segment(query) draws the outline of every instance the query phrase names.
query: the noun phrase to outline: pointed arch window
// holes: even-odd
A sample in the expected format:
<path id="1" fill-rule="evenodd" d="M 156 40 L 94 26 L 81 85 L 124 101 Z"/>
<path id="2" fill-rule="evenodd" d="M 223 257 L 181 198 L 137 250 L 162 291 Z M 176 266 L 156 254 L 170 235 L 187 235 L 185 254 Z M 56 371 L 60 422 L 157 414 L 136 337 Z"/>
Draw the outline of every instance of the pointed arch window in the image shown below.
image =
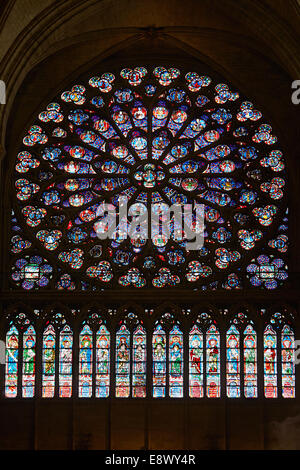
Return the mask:
<path id="1" fill-rule="evenodd" d="M 93 334 L 91 328 L 86 324 L 82 329 L 79 336 L 79 397 L 84 397 L 88 398 L 92 396 L 93 380 Z"/>
<path id="2" fill-rule="evenodd" d="M 9 398 L 13 398 L 17 396 L 18 390 L 18 369 L 19 347 L 19 334 L 16 326 L 12 324 L 9 329 L 6 335 L 6 356 L 5 379 L 5 396 Z"/>
<path id="3" fill-rule="evenodd" d="M 221 390 L 220 373 L 220 332 L 216 325 L 215 314 L 211 312 L 202 312 L 197 315 L 195 322 L 189 333 L 189 396 L 192 398 L 201 398 L 205 396 L 209 398 L 220 397 Z"/>
<path id="4" fill-rule="evenodd" d="M 183 334 L 179 326 L 179 322 L 175 321 L 173 314 L 165 313 L 156 322 L 152 337 L 152 360 L 153 364 L 152 379 L 152 395 L 156 398 L 160 398 L 168 396 L 172 398 L 178 398 L 183 397 L 183 369 L 184 365 L 183 342 Z"/>
<path id="5" fill-rule="evenodd" d="M 244 396 L 247 398 L 257 398 L 257 336 L 253 326 L 249 324 L 244 330 L 243 334 L 244 340 L 243 346 L 244 360 Z"/>
<path id="6" fill-rule="evenodd" d="M 133 355 L 132 388 L 132 396 L 141 398 L 146 396 L 146 333 L 144 328 L 140 324 L 135 330 L 133 334 Z"/>
<path id="7" fill-rule="evenodd" d="M 42 396 L 45 398 L 49 398 L 54 397 L 55 393 L 55 382 L 56 362 L 55 358 L 56 344 L 56 333 L 54 327 L 50 323 L 45 329 L 43 335 L 42 365 Z"/>
<path id="8" fill-rule="evenodd" d="M 257 398 L 257 335 L 252 321 L 248 314 L 244 312 L 239 312 L 233 315 L 230 324 L 226 334 L 226 393 L 228 398 L 237 398 L 241 397 L 250 398 Z"/>
<path id="9" fill-rule="evenodd" d="M 179 398 L 183 397 L 183 334 L 178 325 L 175 325 L 169 333 L 169 396 L 175 398 Z"/>
<path id="10" fill-rule="evenodd" d="M 130 332 L 124 324 L 119 328 L 116 334 L 116 393 L 115 391 L 116 397 L 128 398 L 130 395 Z"/>
<path id="11" fill-rule="evenodd" d="M 203 335 L 201 331 L 195 324 L 190 331 L 189 336 L 189 396 L 193 398 L 199 398 L 203 397 L 204 393 L 204 368 L 203 361 L 204 363 L 203 352 Z"/>
<path id="12" fill-rule="evenodd" d="M 102 314 L 92 308 L 88 313 L 87 319 L 82 323 L 79 335 L 79 371 L 78 394 L 79 398 L 88 398 L 92 397 L 101 398 L 109 397 L 110 387 L 110 334 L 105 324 L 106 320 L 102 319 Z"/>
<path id="13" fill-rule="evenodd" d="M 96 333 L 96 398 L 105 398 L 109 396 L 110 390 L 110 334 L 106 326 L 102 324 L 99 328 Z"/>
<path id="14" fill-rule="evenodd" d="M 295 320 L 294 315 L 289 312 L 284 306 L 282 311 L 276 311 L 272 313 L 265 327 L 264 334 L 264 394 L 266 398 L 295 398 L 295 343 L 293 325 Z"/>
<path id="15" fill-rule="evenodd" d="M 266 398 L 277 398 L 278 394 L 277 369 L 277 333 L 270 324 L 265 327 L 264 333 L 264 394 Z"/>
<path id="16" fill-rule="evenodd" d="M 34 327 L 30 325 L 23 334 L 23 353 L 22 376 L 22 396 L 31 398 L 35 396 L 35 377 L 36 355 L 36 333 Z"/>
<path id="17" fill-rule="evenodd" d="M 230 398 L 235 398 L 240 397 L 240 335 L 235 325 L 231 325 L 227 331 L 226 338 L 226 373 L 227 395 Z"/>
<path id="18" fill-rule="evenodd" d="M 220 335 L 219 331 L 215 325 L 211 325 L 207 331 L 206 338 L 206 393 L 207 397 L 212 398 L 219 398 L 221 393 L 220 363 Z"/>
<path id="19" fill-rule="evenodd" d="M 59 342 L 59 397 L 68 398 L 72 397 L 72 364 L 73 342 L 73 334 L 71 329 L 69 325 L 65 325 L 63 329 L 60 331 Z"/>
<path id="20" fill-rule="evenodd" d="M 116 397 L 126 398 L 131 396 L 137 398 L 146 398 L 146 331 L 135 313 L 129 312 L 125 317 L 121 325 L 116 334 L 116 388 L 115 393 Z"/>
<path id="21" fill-rule="evenodd" d="M 295 348 L 294 335 L 293 331 L 289 325 L 284 325 L 282 329 L 281 336 L 281 350 L 282 358 L 281 362 L 282 368 L 282 396 L 285 398 L 295 398 L 295 359 L 294 354 Z"/>
<path id="22" fill-rule="evenodd" d="M 157 398 L 161 398 L 166 396 L 166 370 L 167 366 L 166 361 L 166 333 L 160 324 L 158 324 L 155 329 L 153 333 L 152 341 L 153 361 L 153 397 Z"/>

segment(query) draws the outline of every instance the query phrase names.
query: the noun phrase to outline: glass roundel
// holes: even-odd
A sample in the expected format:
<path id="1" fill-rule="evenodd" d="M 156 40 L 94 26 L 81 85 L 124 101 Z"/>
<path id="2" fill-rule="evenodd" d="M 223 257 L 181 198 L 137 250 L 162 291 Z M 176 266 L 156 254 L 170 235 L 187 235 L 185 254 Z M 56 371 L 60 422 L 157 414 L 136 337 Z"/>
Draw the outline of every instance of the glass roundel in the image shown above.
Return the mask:
<path id="1" fill-rule="evenodd" d="M 231 86 L 195 72 L 159 66 L 126 68 L 117 73 L 106 73 L 92 76 L 84 82 L 71 86 L 42 110 L 24 136 L 15 167 L 15 200 L 12 218 L 11 252 L 13 256 L 11 284 L 26 289 L 54 288 L 62 290 L 86 289 L 102 289 L 106 287 L 178 287 L 186 285 L 196 289 L 232 289 L 248 287 L 275 289 L 287 279 L 286 255 L 287 249 L 287 209 L 285 205 L 286 176 L 283 152 L 275 134 L 257 106 L 244 98 Z M 196 230 L 201 226 L 204 244 L 195 250 L 186 245 L 190 238 L 173 214 L 168 221 L 169 232 L 161 228 L 159 220 L 164 220 L 164 208 L 178 205 L 194 208 L 202 207 L 202 226 L 192 210 L 190 214 L 191 226 Z M 153 210 L 158 213 L 156 230 L 149 234 L 148 219 Z M 136 214 L 147 214 L 142 223 L 135 225 L 135 236 L 130 237 L 129 225 L 134 223 Z M 115 223 L 110 219 L 104 223 L 104 207 L 115 208 Z M 120 202 L 127 200 L 126 227 L 120 215 Z M 111 236 L 104 236 L 109 228 Z"/>

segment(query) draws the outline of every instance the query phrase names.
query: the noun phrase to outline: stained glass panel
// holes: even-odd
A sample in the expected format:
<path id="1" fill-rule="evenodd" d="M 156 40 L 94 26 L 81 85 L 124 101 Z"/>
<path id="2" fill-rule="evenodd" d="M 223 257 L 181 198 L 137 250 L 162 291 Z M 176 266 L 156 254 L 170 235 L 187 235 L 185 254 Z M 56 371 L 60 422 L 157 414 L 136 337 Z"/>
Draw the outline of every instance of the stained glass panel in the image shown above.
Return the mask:
<path id="1" fill-rule="evenodd" d="M 22 387 L 22 397 L 34 397 L 35 393 L 35 359 L 36 335 L 35 330 L 31 324 L 24 333 L 23 336 L 23 364 Z"/>
<path id="2" fill-rule="evenodd" d="M 184 336 L 173 314 L 165 313 L 156 321 L 152 339 L 152 387 L 152 397 L 182 397 L 187 394 L 192 398 L 217 398 L 221 396 L 221 377 L 220 364 L 222 351 L 220 345 L 224 344 L 224 355 L 226 394 L 229 398 L 245 397 L 246 398 L 258 398 L 258 350 L 263 347 L 264 385 L 264 398 L 295 398 L 295 336 L 292 326 L 294 319 L 292 314 L 277 312 L 272 314 L 263 332 L 263 342 L 259 343 L 256 329 L 247 311 L 241 311 L 231 318 L 229 329 L 220 333 L 212 313 L 202 312 L 193 320 L 188 339 L 188 354 L 185 359 L 183 344 Z M 147 396 L 147 332 L 142 321 L 140 322 L 137 315 L 131 312 L 126 314 L 116 333 L 115 382 L 115 396 L 143 398 Z M 80 397 L 110 397 L 110 334 L 105 324 L 94 314 L 85 321 L 77 337 L 79 347 L 78 352 L 79 365 L 77 386 Z M 5 365 L 5 397 L 17 397 L 19 389 L 22 397 L 36 397 L 39 389 L 35 387 L 36 377 L 36 354 L 39 354 L 36 344 L 36 330 L 24 313 L 19 313 L 10 323 L 6 334 Z M 72 330 L 61 313 L 54 312 L 51 322 L 47 321 L 42 338 L 42 397 L 72 397 L 73 373 L 72 361 L 73 335 Z M 188 369 L 188 390 L 184 389 L 184 367 Z M 192 313 L 191 308 L 182 308 L 182 313 L 187 320 Z M 146 309 L 145 314 L 153 315 L 154 309 Z M 114 315 L 117 310 L 109 308 L 108 315 Z M 230 310 L 223 309 L 224 319 Z M 268 311 L 261 309 L 260 313 L 263 317 Z M 40 310 L 34 310 L 34 315 L 40 315 Z M 79 312 L 73 308 L 72 313 Z M 59 391 L 56 396 L 56 385 Z M 95 396 L 92 390 L 95 385 Z"/>
<path id="3" fill-rule="evenodd" d="M 132 397 L 146 397 L 146 333 L 144 328 L 140 324 L 134 332 L 133 337 L 133 350 L 132 381 Z"/>
<path id="4" fill-rule="evenodd" d="M 281 344 L 282 366 L 282 396 L 285 398 L 295 398 L 295 360 L 294 353 L 295 347 L 294 338 L 294 334 L 292 330 L 288 325 L 284 325 L 281 335 Z"/>
<path id="5" fill-rule="evenodd" d="M 257 398 L 257 338 L 256 333 L 252 326 L 248 325 L 244 331 L 244 396 L 247 398 Z"/>
<path id="6" fill-rule="evenodd" d="M 177 325 L 172 328 L 169 334 L 169 396 L 178 398 L 183 397 L 183 335 L 181 331 Z"/>
<path id="7" fill-rule="evenodd" d="M 53 326 L 49 325 L 45 330 L 43 336 L 43 353 L 42 358 L 43 364 L 42 387 L 42 396 L 46 398 L 50 398 L 54 396 L 55 390 L 55 358 L 56 338 L 56 334 Z"/>
<path id="8" fill-rule="evenodd" d="M 79 336 L 79 397 L 85 397 L 87 398 L 92 396 L 92 389 L 93 367 L 93 334 L 89 326 L 85 325 L 82 329 Z"/>
<path id="9" fill-rule="evenodd" d="M 130 393 L 130 333 L 126 326 L 122 325 L 117 332 L 116 337 L 116 397 L 120 397 L 125 398 L 129 397 Z"/>
<path id="10" fill-rule="evenodd" d="M 264 394 L 266 398 L 275 398 L 278 396 L 277 375 L 277 335 L 274 329 L 269 325 L 265 328 L 264 335 Z"/>
<path id="11" fill-rule="evenodd" d="M 13 398 L 17 396 L 18 388 L 18 360 L 19 334 L 17 329 L 13 324 L 7 333 L 6 338 L 6 357 L 5 380 L 5 396 L 9 398 Z"/>
<path id="12" fill-rule="evenodd" d="M 236 398 L 240 396 L 240 336 L 239 332 L 233 324 L 227 331 L 226 340 L 226 374 L 227 392 L 227 396 L 231 398 Z"/>
<path id="13" fill-rule="evenodd" d="M 158 325 L 155 329 L 153 333 L 152 343 L 153 353 L 153 397 L 166 397 L 166 334 L 161 325 Z"/>
<path id="14" fill-rule="evenodd" d="M 67 325 L 61 330 L 60 335 L 59 360 L 59 396 L 66 398 L 72 396 L 72 356 L 73 338 L 72 329 Z"/>
<path id="15" fill-rule="evenodd" d="M 189 334 L 189 396 L 193 398 L 198 398 L 203 397 L 204 393 L 203 368 L 203 334 L 195 324 Z"/>
<path id="16" fill-rule="evenodd" d="M 211 325 L 206 334 L 206 393 L 207 397 L 211 398 L 215 398 L 220 397 L 220 391 L 221 387 L 220 380 L 220 335 L 218 330 L 215 325 Z"/>
<path id="17" fill-rule="evenodd" d="M 104 398 L 109 396 L 110 384 L 110 335 L 107 329 L 104 325 L 101 325 L 96 334 L 96 397 Z"/>

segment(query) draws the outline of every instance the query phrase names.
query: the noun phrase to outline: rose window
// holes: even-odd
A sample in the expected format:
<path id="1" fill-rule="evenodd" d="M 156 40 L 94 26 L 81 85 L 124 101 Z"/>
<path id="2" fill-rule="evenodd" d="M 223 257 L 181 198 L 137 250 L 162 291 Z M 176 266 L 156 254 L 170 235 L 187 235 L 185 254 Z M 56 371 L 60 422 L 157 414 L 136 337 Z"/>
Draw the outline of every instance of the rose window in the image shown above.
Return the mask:
<path id="1" fill-rule="evenodd" d="M 230 85 L 193 71 L 174 68 L 140 66 L 133 69 L 125 68 L 118 73 L 96 74 L 69 87 L 42 110 L 24 135 L 16 158 L 15 175 L 15 198 L 13 206 L 11 246 L 11 287 L 27 289 L 99 290 L 110 287 L 153 288 L 188 286 L 198 290 L 256 288 L 275 289 L 287 281 L 287 231 L 286 178 L 283 150 L 274 131 L 257 106 L 244 97 Z M 196 203 L 205 209 L 202 227 L 204 245 L 195 251 L 187 247 L 188 237 L 184 229 L 177 226 L 174 217 L 169 220 L 170 238 L 163 233 L 147 237 L 143 226 L 139 227 L 140 236 L 135 238 L 125 237 L 119 220 L 112 238 L 99 238 L 95 228 L 102 221 L 98 211 L 104 203 L 116 208 L 117 215 L 121 198 L 127 198 L 129 211 L 135 209 L 142 212 L 154 205 L 161 207 L 176 205 L 195 207 Z M 191 215 L 191 227 L 199 229 L 197 217 Z"/>

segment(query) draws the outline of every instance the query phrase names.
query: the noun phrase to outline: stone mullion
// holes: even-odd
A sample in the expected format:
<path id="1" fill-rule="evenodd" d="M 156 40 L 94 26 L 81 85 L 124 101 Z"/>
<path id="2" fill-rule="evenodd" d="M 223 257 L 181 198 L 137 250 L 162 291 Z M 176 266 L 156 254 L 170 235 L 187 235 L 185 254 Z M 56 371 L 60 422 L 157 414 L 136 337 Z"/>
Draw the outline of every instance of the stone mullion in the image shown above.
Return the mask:
<path id="1" fill-rule="evenodd" d="M 182 363 L 183 369 L 183 398 L 188 398 L 189 396 L 189 332 L 188 325 L 184 323 L 183 332 L 183 365 Z"/>
<path id="2" fill-rule="evenodd" d="M 281 337 L 282 329 L 283 325 L 280 325 L 276 332 L 277 334 L 277 374 L 278 398 L 282 398 L 283 397 L 282 392 L 282 354 Z"/>
<path id="3" fill-rule="evenodd" d="M 72 397 L 74 398 L 78 398 L 79 394 L 79 330 L 77 322 L 74 324 L 73 331 L 73 338 L 72 359 Z"/>
<path id="4" fill-rule="evenodd" d="M 35 397 L 39 398 L 42 397 L 42 384 L 43 366 L 42 355 L 43 357 L 42 351 L 43 353 L 43 331 L 41 327 L 41 326 L 36 329 L 36 336 L 35 357 Z"/>
<path id="5" fill-rule="evenodd" d="M 96 346 L 97 336 L 97 329 L 93 327 L 92 334 L 92 398 L 96 398 L 96 384 L 97 366 L 97 350 Z"/>
<path id="6" fill-rule="evenodd" d="M 55 380 L 54 397 L 58 398 L 59 396 L 59 384 L 60 366 L 60 359 L 59 361 L 60 352 L 59 348 L 60 344 L 60 330 L 59 328 L 55 328 L 55 369 L 54 367 L 55 373 Z"/>
<path id="7" fill-rule="evenodd" d="M 24 332 L 20 328 L 18 329 L 19 333 L 18 352 L 18 361 L 17 382 L 17 397 L 21 398 L 22 396 L 22 387 L 23 367 L 23 354 L 24 350 L 23 345 L 23 340 Z"/>

